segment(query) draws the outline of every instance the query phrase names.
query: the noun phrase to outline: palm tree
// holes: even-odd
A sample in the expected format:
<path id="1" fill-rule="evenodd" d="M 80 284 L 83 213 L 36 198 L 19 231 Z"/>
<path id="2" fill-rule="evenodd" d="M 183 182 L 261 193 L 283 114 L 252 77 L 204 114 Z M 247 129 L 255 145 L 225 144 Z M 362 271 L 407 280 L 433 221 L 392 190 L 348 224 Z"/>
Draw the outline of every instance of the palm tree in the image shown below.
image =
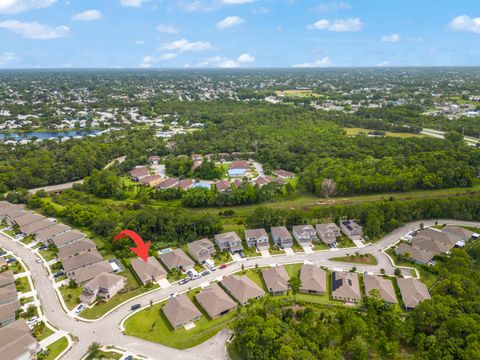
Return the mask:
<path id="1" fill-rule="evenodd" d="M 88 359 L 92 359 L 98 357 L 100 350 L 101 345 L 97 342 L 93 342 L 88 348 Z"/>

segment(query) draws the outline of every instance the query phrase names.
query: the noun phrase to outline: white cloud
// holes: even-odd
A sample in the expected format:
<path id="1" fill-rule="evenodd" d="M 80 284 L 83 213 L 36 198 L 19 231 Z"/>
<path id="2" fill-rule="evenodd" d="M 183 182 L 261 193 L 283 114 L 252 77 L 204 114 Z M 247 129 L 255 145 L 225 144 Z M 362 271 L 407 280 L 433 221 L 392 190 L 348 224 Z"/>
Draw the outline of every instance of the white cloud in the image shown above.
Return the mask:
<path id="1" fill-rule="evenodd" d="M 347 10 L 351 9 L 351 5 L 345 2 L 341 1 L 339 2 L 333 2 L 329 3 L 321 4 L 313 9 L 314 11 L 323 12 L 329 12 L 343 10 Z"/>
<path id="2" fill-rule="evenodd" d="M 307 28 L 311 29 L 320 30 L 326 30 L 334 32 L 356 32 L 361 30 L 363 25 L 360 18 L 349 18 L 347 19 L 339 19 L 333 20 L 321 19 L 314 23 L 307 26 Z"/>
<path id="3" fill-rule="evenodd" d="M 250 63 L 255 61 L 255 57 L 251 56 L 249 53 L 245 53 L 245 54 L 240 55 L 237 60 L 240 63 Z"/>
<path id="4" fill-rule="evenodd" d="M 54 4 L 58 0 L 0 0 L 0 13 L 10 14 L 17 13 L 34 9 L 38 9 L 48 7 Z"/>
<path id="5" fill-rule="evenodd" d="M 0 22 L 0 28 L 7 29 L 12 32 L 20 35 L 25 38 L 34 39 L 45 40 L 58 38 L 67 36 L 69 32 L 69 27 L 63 25 L 55 27 L 52 27 L 48 25 L 41 24 L 37 22 L 29 22 L 31 23 L 16 21 L 18 20 L 8 20 Z"/>
<path id="6" fill-rule="evenodd" d="M 241 18 L 238 16 L 227 16 L 226 18 L 221 21 L 217 23 L 217 28 L 220 29 L 224 29 L 233 27 L 241 24 L 245 22 L 245 19 Z"/>
<path id="7" fill-rule="evenodd" d="M 139 67 L 144 68 L 149 68 L 153 67 L 153 65 L 159 62 L 165 61 L 173 59 L 177 57 L 177 53 L 166 53 L 157 57 L 148 55 L 144 57 L 142 61 L 139 65 Z"/>
<path id="8" fill-rule="evenodd" d="M 173 59 L 177 57 L 178 55 L 175 53 L 167 53 L 160 55 L 158 58 L 159 61 L 165 61 Z"/>
<path id="9" fill-rule="evenodd" d="M 121 0 L 121 5 L 125 7 L 137 7 L 137 8 L 142 6 L 145 1 L 146 0 Z"/>
<path id="10" fill-rule="evenodd" d="M 224 4 L 241 4 L 252 3 L 256 1 L 257 0 L 222 0 L 220 1 Z"/>
<path id="11" fill-rule="evenodd" d="M 476 33 L 480 33 L 480 17 L 474 18 L 472 18 L 466 15 L 461 15 L 463 16 L 458 16 L 452 19 L 452 20 L 449 25 L 450 28 L 455 31 L 471 32 Z"/>
<path id="12" fill-rule="evenodd" d="M 11 52 L 5 52 L 1 54 L 0 55 L 0 66 L 5 66 L 9 64 L 12 61 L 16 59 L 16 57 L 15 53 Z"/>
<path id="13" fill-rule="evenodd" d="M 397 33 L 396 33 L 389 35 L 385 35 L 381 37 L 381 42 L 388 43 L 386 42 L 395 43 L 400 41 L 400 35 Z"/>
<path id="14" fill-rule="evenodd" d="M 102 14 L 100 11 L 92 9 L 93 10 L 87 10 L 83 12 L 77 14 L 72 17 L 72 20 L 89 21 L 95 20 L 99 20 L 102 18 Z"/>
<path id="15" fill-rule="evenodd" d="M 182 52 L 195 51 L 201 51 L 208 50 L 212 49 L 212 45 L 208 42 L 203 41 L 191 42 L 184 38 L 172 42 L 163 44 L 160 49 L 178 51 Z"/>
<path id="16" fill-rule="evenodd" d="M 170 25 L 163 24 L 159 24 L 156 29 L 159 32 L 169 34 L 175 34 L 179 32 L 178 28 L 173 25 L 169 24 Z"/>
<path id="17" fill-rule="evenodd" d="M 291 67 L 298 68 L 307 68 L 326 67 L 330 67 L 334 66 L 334 65 L 329 57 L 325 57 L 325 58 L 318 60 L 314 62 L 306 63 L 302 63 L 294 65 Z"/>
<path id="18" fill-rule="evenodd" d="M 141 39 L 140 39 L 136 41 L 135 40 L 135 45 L 144 45 L 145 43 L 145 41 Z"/>
<path id="19" fill-rule="evenodd" d="M 390 62 L 389 61 L 385 61 L 383 62 L 382 62 L 378 64 L 377 63 L 377 67 L 384 67 L 390 65 Z"/>

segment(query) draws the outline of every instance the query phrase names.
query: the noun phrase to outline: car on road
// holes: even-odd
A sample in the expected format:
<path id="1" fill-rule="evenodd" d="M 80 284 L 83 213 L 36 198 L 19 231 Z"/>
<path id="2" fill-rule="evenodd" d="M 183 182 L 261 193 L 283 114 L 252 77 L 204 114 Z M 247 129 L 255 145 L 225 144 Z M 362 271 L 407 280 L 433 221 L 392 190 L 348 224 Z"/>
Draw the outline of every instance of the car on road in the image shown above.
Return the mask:
<path id="1" fill-rule="evenodd" d="M 65 274 L 64 271 L 59 271 L 54 274 L 53 275 L 54 278 L 57 278 Z"/>
<path id="2" fill-rule="evenodd" d="M 224 269 L 228 266 L 225 264 L 221 264 L 219 267 L 219 269 Z"/>
<path id="3" fill-rule="evenodd" d="M 34 316 L 32 317 L 27 320 L 27 324 L 32 325 L 33 325 L 39 321 L 39 318 L 36 316 Z"/>
<path id="4" fill-rule="evenodd" d="M 37 263 L 42 263 L 43 262 L 42 259 L 38 258 L 34 261 Z"/>
<path id="5" fill-rule="evenodd" d="M 208 270 L 206 270 L 201 273 L 202 276 L 206 276 L 206 275 L 210 274 L 210 271 Z"/>
<path id="6" fill-rule="evenodd" d="M 189 282 L 190 280 L 190 278 L 183 278 L 185 279 L 181 279 L 179 282 L 180 285 L 183 285 Z"/>
<path id="7" fill-rule="evenodd" d="M 175 293 L 171 293 L 169 297 L 172 298 L 176 297 L 177 294 Z"/>
<path id="8" fill-rule="evenodd" d="M 131 310 L 133 311 L 139 309 L 141 306 L 141 304 L 135 304 L 131 306 Z"/>
<path id="9" fill-rule="evenodd" d="M 80 304 L 80 306 L 79 304 L 75 310 L 75 312 L 77 315 L 85 309 L 85 305 L 84 304 Z"/>

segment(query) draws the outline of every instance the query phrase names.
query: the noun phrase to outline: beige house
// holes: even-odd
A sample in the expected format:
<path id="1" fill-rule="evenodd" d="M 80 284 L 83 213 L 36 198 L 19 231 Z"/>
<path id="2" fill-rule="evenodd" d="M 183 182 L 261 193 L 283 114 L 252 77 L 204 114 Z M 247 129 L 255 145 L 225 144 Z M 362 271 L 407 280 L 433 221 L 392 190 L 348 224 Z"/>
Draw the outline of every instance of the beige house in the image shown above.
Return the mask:
<path id="1" fill-rule="evenodd" d="M 346 221 L 341 221 L 340 226 L 341 229 L 344 234 L 348 237 L 353 240 L 358 240 L 362 237 L 363 233 L 363 228 L 358 224 L 352 220 L 344 220 Z"/>
<path id="2" fill-rule="evenodd" d="M 185 294 L 181 294 L 169 299 L 166 304 L 162 307 L 162 311 L 172 327 L 175 329 L 177 329 L 190 323 L 199 320 L 202 316 L 201 312 L 197 309 L 191 300 Z"/>
<path id="3" fill-rule="evenodd" d="M 192 259 L 180 249 L 175 249 L 165 253 L 161 253 L 159 256 L 161 261 L 167 268 L 169 270 L 177 269 L 178 270 L 186 271 L 194 267 L 194 263 Z"/>
<path id="4" fill-rule="evenodd" d="M 282 248 L 291 248 L 293 245 L 293 240 L 292 236 L 288 230 L 285 226 L 279 226 L 275 227 L 272 227 L 271 230 L 272 239 L 276 245 Z"/>
<path id="5" fill-rule="evenodd" d="M 108 261 L 104 260 L 94 264 L 77 269 L 67 274 L 68 277 L 73 280 L 79 285 L 84 283 L 88 281 L 105 272 L 110 273 L 114 271 Z"/>
<path id="6" fill-rule="evenodd" d="M 31 235 L 45 228 L 55 225 L 55 222 L 52 221 L 48 219 L 44 218 L 44 219 L 20 227 L 19 229 L 23 234 L 27 235 Z"/>
<path id="7" fill-rule="evenodd" d="M 246 275 L 241 276 L 235 275 L 230 275 L 223 278 L 221 282 L 222 287 L 235 299 L 242 305 L 246 305 L 250 299 L 257 299 L 265 295 L 265 292 L 254 282 Z"/>
<path id="8" fill-rule="evenodd" d="M 35 233 L 35 239 L 40 242 L 52 243 L 51 242 L 51 238 L 54 236 L 71 230 L 72 229 L 68 226 L 63 224 L 55 224 L 51 226 L 40 230 L 36 232 Z"/>
<path id="9" fill-rule="evenodd" d="M 58 234 L 54 236 L 49 239 L 49 243 L 54 245 L 59 249 L 63 246 L 73 243 L 84 238 L 85 236 L 84 234 L 78 231 L 72 230 L 73 231 L 69 231 Z"/>
<path id="10" fill-rule="evenodd" d="M 365 292 L 368 296 L 374 290 L 378 290 L 381 298 L 386 302 L 390 304 L 397 304 L 398 302 L 393 285 L 391 280 L 375 275 L 368 274 L 364 274 L 363 280 L 365 288 Z"/>
<path id="11" fill-rule="evenodd" d="M 314 265 L 308 264 L 304 264 L 301 269 L 300 274 L 300 281 L 301 283 L 299 291 L 303 293 L 322 295 L 326 294 L 327 288 L 327 280 L 326 271 L 319 267 Z"/>
<path id="12" fill-rule="evenodd" d="M 361 300 L 361 296 L 358 278 L 357 273 L 353 272 L 336 271 L 332 273 L 332 298 L 336 300 L 342 300 L 340 301 L 355 303 Z"/>
<path id="13" fill-rule="evenodd" d="M 427 288 L 423 283 L 413 278 L 398 278 L 397 283 L 400 290 L 403 302 L 406 309 L 409 310 L 414 309 L 419 303 L 423 301 L 431 298 Z"/>
<path id="14" fill-rule="evenodd" d="M 273 295 L 281 295 L 287 293 L 289 289 L 289 276 L 284 267 L 282 266 L 277 266 L 269 268 L 262 270 L 262 275 L 266 286 L 269 292 Z"/>
<path id="15" fill-rule="evenodd" d="M 240 238 L 236 232 L 226 232 L 228 233 L 216 234 L 215 237 L 215 241 L 217 245 L 221 251 L 230 251 L 231 253 L 238 252 L 243 250 L 242 242 Z"/>
<path id="16" fill-rule="evenodd" d="M 435 255 L 435 254 L 427 250 L 417 248 L 411 245 L 405 244 L 401 244 L 396 248 L 395 252 L 397 255 L 401 255 L 409 257 L 412 260 L 420 264 L 425 264 L 429 262 Z"/>
<path id="17" fill-rule="evenodd" d="M 332 244 L 336 244 L 337 238 L 341 236 L 341 232 L 339 227 L 334 223 L 326 223 L 324 224 L 317 224 L 315 228 L 317 233 L 317 234 L 322 241 L 323 242 L 328 245 Z"/>
<path id="18" fill-rule="evenodd" d="M 209 316 L 212 319 L 223 315 L 236 308 L 237 304 L 222 290 L 218 284 L 214 283 L 205 288 L 199 293 L 195 297 L 197 301 L 202 307 Z"/>
<path id="19" fill-rule="evenodd" d="M 67 274 L 79 268 L 82 268 L 94 264 L 103 260 L 103 256 L 95 249 L 85 253 L 71 257 L 63 259 L 61 262 L 64 270 Z"/>
<path id="20" fill-rule="evenodd" d="M 316 230 L 310 225 L 296 225 L 298 226 L 293 226 L 292 231 L 293 235 L 297 241 L 300 246 L 309 246 L 314 241 L 318 241 L 318 239 L 316 234 Z"/>
<path id="21" fill-rule="evenodd" d="M 215 255 L 216 251 L 214 244 L 208 239 L 204 238 L 190 243 L 188 243 L 188 253 L 192 256 L 194 260 L 201 264 L 201 263 Z"/>
<path id="22" fill-rule="evenodd" d="M 248 229 L 244 231 L 246 242 L 249 247 L 256 247 L 260 250 L 269 249 L 270 246 L 269 241 L 269 237 L 265 229 L 261 228 L 257 229 Z"/>
<path id="23" fill-rule="evenodd" d="M 131 265 L 134 271 L 137 275 L 141 282 L 145 285 L 151 282 L 157 282 L 161 280 L 166 278 L 167 274 L 165 270 L 154 256 L 148 257 L 146 262 L 139 258 L 135 258 L 131 261 Z"/>
<path id="24" fill-rule="evenodd" d="M 85 284 L 84 289 L 80 296 L 80 301 L 88 304 L 92 304 L 97 298 L 101 298 L 102 300 L 107 301 L 114 296 L 121 290 L 123 289 L 126 283 L 126 278 L 118 275 L 107 273 L 102 273 L 91 280 Z"/>
<path id="25" fill-rule="evenodd" d="M 15 284 L 14 274 L 10 269 L 1 273 L 0 274 L 0 326 L 4 326 L 11 323 L 15 321 L 15 317 L 16 312 L 20 307 L 21 305 L 18 299 L 18 295 L 17 290 Z"/>
<path id="26" fill-rule="evenodd" d="M 67 259 L 75 256 L 82 255 L 87 252 L 96 250 L 96 245 L 89 239 L 82 239 L 78 241 L 62 247 L 59 250 L 57 254 L 57 259 L 62 260 Z"/>
<path id="27" fill-rule="evenodd" d="M 27 360 L 35 359 L 37 354 L 41 349 L 40 345 L 32 335 L 32 332 L 24 319 L 20 319 L 4 327 L 0 328 L 0 359 Z"/>

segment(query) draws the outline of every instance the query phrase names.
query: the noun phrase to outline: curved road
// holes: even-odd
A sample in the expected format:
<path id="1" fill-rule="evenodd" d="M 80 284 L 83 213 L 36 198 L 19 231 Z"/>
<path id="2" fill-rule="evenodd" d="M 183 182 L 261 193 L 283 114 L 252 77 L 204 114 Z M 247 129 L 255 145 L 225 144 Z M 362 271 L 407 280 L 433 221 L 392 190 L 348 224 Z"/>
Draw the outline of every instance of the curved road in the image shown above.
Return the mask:
<path id="1" fill-rule="evenodd" d="M 164 300 L 173 292 L 180 293 L 228 274 L 241 270 L 242 264 L 247 268 L 257 265 L 264 266 L 275 264 L 297 263 L 307 261 L 331 268 L 339 268 L 350 269 L 353 264 L 328 261 L 329 258 L 351 254 L 357 251 L 362 254 L 368 253 L 374 255 L 378 261 L 378 265 L 355 265 L 358 271 L 379 272 L 382 267 L 389 274 L 393 274 L 394 268 L 382 250 L 395 243 L 403 235 L 418 228 L 422 222 L 425 226 L 434 225 L 434 219 L 409 223 L 395 230 L 377 242 L 360 249 L 341 249 L 337 251 L 324 251 L 307 254 L 283 255 L 266 258 L 259 257 L 249 258 L 244 261 L 232 263 L 225 269 L 216 271 L 207 276 L 184 285 L 175 284 L 168 288 L 156 290 L 137 299 L 128 301 L 101 319 L 91 322 L 84 322 L 74 319 L 65 313 L 58 299 L 54 290 L 47 271 L 42 264 L 36 263 L 37 256 L 29 249 L 1 234 L 0 235 L 0 246 L 11 251 L 22 259 L 30 269 L 40 301 L 48 321 L 58 328 L 66 331 L 78 338 L 69 352 L 65 355 L 64 359 L 79 360 L 87 351 L 89 345 L 95 341 L 105 345 L 112 345 L 130 353 L 142 355 L 152 359 L 184 360 L 216 359 L 221 360 L 228 359 L 225 349 L 225 341 L 228 336 L 227 332 L 223 331 L 205 343 L 193 348 L 185 350 L 180 350 L 132 337 L 123 335 L 119 326 L 123 319 L 131 314 L 130 306 L 135 303 L 139 303 L 144 307 L 149 305 L 150 301 L 157 302 Z M 438 220 L 438 223 L 443 224 L 480 226 L 480 222 L 471 222 L 451 220 Z M 409 275 L 409 270 L 404 269 L 405 273 Z"/>

